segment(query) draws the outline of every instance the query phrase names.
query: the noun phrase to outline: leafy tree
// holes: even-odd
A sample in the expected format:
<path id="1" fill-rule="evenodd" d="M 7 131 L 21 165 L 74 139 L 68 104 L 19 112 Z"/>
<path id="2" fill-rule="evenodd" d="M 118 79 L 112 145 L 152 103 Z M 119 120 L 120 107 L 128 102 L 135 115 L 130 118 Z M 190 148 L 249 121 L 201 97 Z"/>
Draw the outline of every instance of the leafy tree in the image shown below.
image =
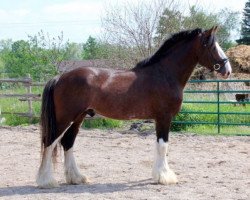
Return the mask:
<path id="1" fill-rule="evenodd" d="M 156 41 L 159 43 L 166 37 L 167 37 L 171 34 L 177 32 L 182 29 L 182 25 L 183 17 L 181 12 L 180 11 L 167 8 L 166 8 L 163 13 L 159 20 L 158 26 L 157 29 L 157 35 L 156 39 L 160 41 Z"/>
<path id="2" fill-rule="evenodd" d="M 3 57 L 10 52 L 12 43 L 13 43 L 12 40 L 8 39 L 9 40 L 1 40 L 0 43 L 0 76 L 3 77 L 5 72 L 6 72 L 5 69 L 5 63 Z"/>
<path id="3" fill-rule="evenodd" d="M 109 44 L 109 43 L 98 40 L 95 38 L 91 36 L 89 36 L 89 37 L 86 42 L 86 43 L 83 44 L 82 59 L 87 59 L 85 60 L 92 59 L 109 59 L 112 54 L 112 53 L 116 47 L 115 45 Z"/>
<path id="4" fill-rule="evenodd" d="M 157 26 L 156 39 L 161 38 L 165 38 L 172 34 L 181 30 L 190 29 L 200 27 L 204 29 L 208 29 L 215 25 L 219 25 L 220 28 L 217 35 L 222 47 L 227 48 L 232 45 L 230 37 L 231 31 L 235 29 L 237 22 L 237 18 L 238 14 L 237 12 L 233 12 L 227 9 L 222 10 L 218 13 L 208 13 L 201 8 L 195 6 L 189 7 L 189 13 L 187 16 L 183 15 L 180 11 L 171 11 L 167 8 L 163 13 L 159 21 L 159 25 Z"/>
<path id="5" fill-rule="evenodd" d="M 196 6 L 191 6 L 189 9 L 189 15 L 183 17 L 183 29 L 191 29 L 199 27 L 204 29 L 208 29 L 215 25 L 219 23 L 218 20 L 217 14 L 213 13 L 208 13 L 203 10 L 203 9 Z"/>
<path id="6" fill-rule="evenodd" d="M 94 38 L 90 36 L 89 37 L 86 42 L 83 46 L 83 57 L 82 55 L 83 59 L 89 60 L 87 59 L 94 59 L 98 58 L 99 46 L 95 38 Z"/>
<path id="7" fill-rule="evenodd" d="M 51 38 L 49 34 L 45 34 L 42 30 L 39 33 L 33 36 L 28 36 L 29 40 L 25 41 L 21 40 L 13 42 L 9 40 L 0 41 L 0 70 L 6 72 L 11 77 L 22 77 L 30 74 L 32 78 L 39 81 L 43 81 L 48 79 L 58 73 L 58 69 L 59 63 L 65 60 L 74 60 L 81 59 L 82 49 L 82 45 L 74 43 L 63 42 L 63 33 L 55 38 Z"/>
<path id="8" fill-rule="evenodd" d="M 64 58 L 66 60 L 81 60 L 82 58 L 82 44 L 75 43 L 71 43 L 67 42 L 64 49 L 65 53 Z"/>
<path id="9" fill-rule="evenodd" d="M 250 45 L 250 0 L 248 0 L 245 5 L 244 11 L 243 13 L 243 17 L 241 29 L 241 37 L 238 41 L 237 39 L 237 43 L 242 44 Z"/>
<path id="10" fill-rule="evenodd" d="M 2 77 L 4 72 L 5 72 L 5 68 L 4 63 L 1 57 L 0 60 L 0 77 Z"/>
<path id="11" fill-rule="evenodd" d="M 8 40 L 1 40 L 0 43 L 0 53 L 2 53 L 7 50 L 10 50 L 11 48 L 12 43 L 13 45 L 13 41 L 10 39 L 6 39 Z"/>
<path id="12" fill-rule="evenodd" d="M 5 50 L 2 54 L 2 59 L 5 65 L 5 72 L 9 73 L 11 77 L 23 76 L 27 75 L 27 69 L 31 68 L 31 64 L 28 62 L 33 59 L 31 55 L 29 53 L 30 46 L 28 42 L 23 40 L 19 40 L 19 41 L 14 42 L 9 50 L 5 49 Z"/>
<path id="13" fill-rule="evenodd" d="M 221 46 L 226 50 L 231 47 L 236 45 L 235 40 L 232 40 L 231 34 L 232 32 L 237 30 L 239 22 L 239 12 L 232 11 L 228 9 L 222 9 L 221 11 L 217 13 L 218 22 L 219 27 L 218 36 L 219 41 Z"/>

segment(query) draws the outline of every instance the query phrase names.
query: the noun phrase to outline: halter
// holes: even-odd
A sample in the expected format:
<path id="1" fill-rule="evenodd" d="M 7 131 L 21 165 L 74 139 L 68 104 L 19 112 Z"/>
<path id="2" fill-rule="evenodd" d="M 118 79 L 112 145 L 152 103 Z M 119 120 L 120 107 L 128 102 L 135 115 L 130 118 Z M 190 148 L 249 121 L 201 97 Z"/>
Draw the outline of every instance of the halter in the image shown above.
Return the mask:
<path id="1" fill-rule="evenodd" d="M 227 58 L 223 58 L 225 59 L 220 59 L 222 60 L 215 62 L 217 63 L 213 65 L 214 72 L 215 71 L 219 71 L 221 67 L 221 64 L 220 63 L 224 64 L 222 65 L 225 66 L 225 64 L 230 60 Z"/>
<path id="2" fill-rule="evenodd" d="M 211 48 L 208 48 L 208 50 L 210 57 L 214 60 L 213 69 L 212 68 L 211 73 L 213 70 L 218 72 L 221 68 L 223 64 L 224 67 L 225 65 L 229 60 L 228 58 L 225 58 L 218 60 L 215 58 L 214 57 L 212 51 L 211 53 Z M 207 47 L 207 42 L 203 41 L 203 47 Z M 214 40 L 215 40 L 213 36 L 213 39 L 212 44 L 214 44 Z"/>

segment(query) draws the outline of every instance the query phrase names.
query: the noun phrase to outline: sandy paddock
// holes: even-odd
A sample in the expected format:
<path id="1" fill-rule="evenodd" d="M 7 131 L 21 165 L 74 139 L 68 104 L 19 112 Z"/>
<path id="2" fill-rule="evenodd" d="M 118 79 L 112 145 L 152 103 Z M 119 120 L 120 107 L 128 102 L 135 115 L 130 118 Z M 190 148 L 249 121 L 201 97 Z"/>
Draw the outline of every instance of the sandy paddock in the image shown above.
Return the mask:
<path id="1" fill-rule="evenodd" d="M 169 163 L 171 168 L 175 171 L 178 176 L 179 182 L 177 185 L 170 185 L 166 186 L 154 184 L 151 178 L 151 171 L 154 152 L 155 137 L 154 134 L 140 135 L 136 133 L 126 133 L 115 131 L 89 130 L 82 130 L 77 138 L 74 151 L 78 165 L 82 173 L 90 179 L 91 183 L 87 185 L 66 185 L 63 170 L 62 152 L 58 160 L 58 164 L 55 170 L 55 176 L 60 184 L 60 188 L 50 189 L 37 189 L 35 182 L 35 178 L 40 160 L 40 150 L 39 131 L 37 126 L 30 126 L 25 128 L 17 127 L 13 128 L 9 127 L 4 127 L 0 128 L 0 199 L 91 199 L 95 200 L 104 199 L 138 199 L 203 200 L 237 200 L 250 199 L 250 137 L 226 137 L 198 136 L 191 134 L 171 134 L 169 150 Z"/>

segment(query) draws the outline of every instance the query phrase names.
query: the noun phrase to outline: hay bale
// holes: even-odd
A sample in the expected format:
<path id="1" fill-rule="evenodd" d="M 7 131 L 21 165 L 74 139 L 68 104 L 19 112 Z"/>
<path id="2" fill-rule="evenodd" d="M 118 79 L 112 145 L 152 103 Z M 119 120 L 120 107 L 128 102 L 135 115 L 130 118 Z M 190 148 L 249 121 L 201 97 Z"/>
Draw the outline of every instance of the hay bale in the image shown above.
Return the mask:
<path id="1" fill-rule="evenodd" d="M 238 46 L 230 48 L 226 53 L 229 58 L 233 69 L 233 73 L 245 73 L 250 74 L 250 46 L 248 45 L 238 45 Z"/>

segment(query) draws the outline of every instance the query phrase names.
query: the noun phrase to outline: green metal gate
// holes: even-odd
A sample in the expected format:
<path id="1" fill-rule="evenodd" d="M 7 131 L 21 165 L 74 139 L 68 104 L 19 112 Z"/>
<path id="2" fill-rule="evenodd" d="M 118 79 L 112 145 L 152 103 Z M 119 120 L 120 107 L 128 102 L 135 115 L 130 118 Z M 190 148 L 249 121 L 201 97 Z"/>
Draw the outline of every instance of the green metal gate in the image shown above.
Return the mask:
<path id="1" fill-rule="evenodd" d="M 225 112 L 221 111 L 221 105 L 223 104 L 240 105 L 249 106 L 250 102 L 249 98 L 250 96 L 250 80 L 191 80 L 188 84 L 196 84 L 203 83 L 203 85 L 207 83 L 213 83 L 216 89 L 198 89 L 200 90 L 192 89 L 186 89 L 184 92 L 184 98 L 183 105 L 192 104 L 198 105 L 203 104 L 211 104 L 216 105 L 216 111 L 205 111 L 181 110 L 179 114 L 193 114 L 212 115 L 216 115 L 217 117 L 216 121 L 211 122 L 205 121 L 179 121 L 173 120 L 173 123 L 180 124 L 188 124 L 192 125 L 192 124 L 215 125 L 218 127 L 218 133 L 222 132 L 221 131 L 221 126 L 250 126 L 250 112 Z M 248 118 L 247 122 L 242 123 L 224 122 L 221 121 L 221 115 L 230 115 L 235 117 L 244 115 Z M 223 90 L 221 86 L 224 83 L 229 84 L 244 83 L 247 89 L 242 90 L 226 89 Z M 215 100 L 202 100 L 198 97 L 193 100 L 186 98 L 188 94 L 194 97 L 198 94 L 212 94 L 216 96 Z M 249 96 L 241 101 L 238 101 L 235 99 L 226 100 L 220 97 L 226 94 L 231 94 L 231 96 L 235 96 L 236 93 L 241 94 L 246 94 Z"/>

